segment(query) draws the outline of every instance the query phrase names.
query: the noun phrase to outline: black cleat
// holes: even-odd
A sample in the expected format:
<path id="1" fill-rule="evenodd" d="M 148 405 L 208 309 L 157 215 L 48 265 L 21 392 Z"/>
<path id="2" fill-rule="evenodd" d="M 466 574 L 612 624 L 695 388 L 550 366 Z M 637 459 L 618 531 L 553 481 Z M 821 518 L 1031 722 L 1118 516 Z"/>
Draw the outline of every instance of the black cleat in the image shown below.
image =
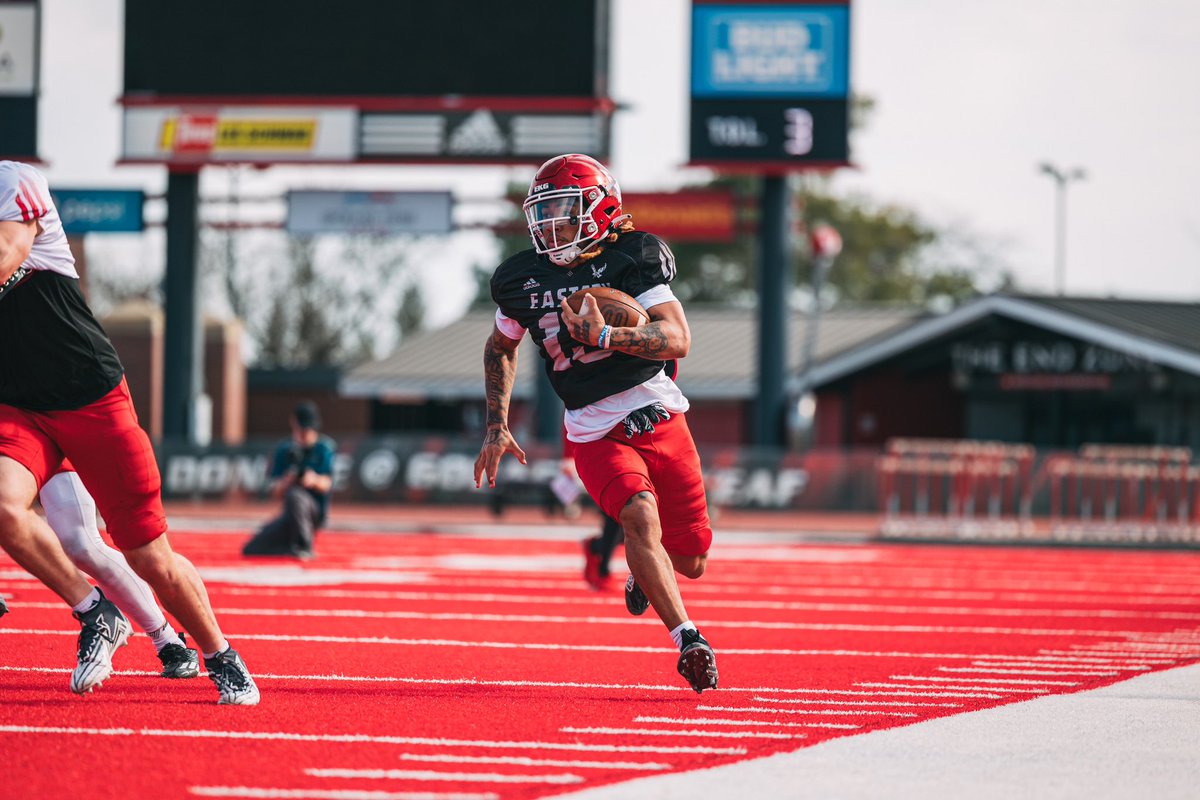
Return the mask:
<path id="1" fill-rule="evenodd" d="M 718 685 L 718 674 L 714 651 L 697 630 L 683 630 L 682 635 L 683 644 L 677 666 L 678 673 L 686 679 L 694 690 L 699 694 L 706 689 L 715 689 Z"/>
<path id="2" fill-rule="evenodd" d="M 638 616 L 642 615 L 647 609 L 649 605 L 648 599 L 631 574 L 628 577 L 625 586 L 625 601 L 628 612 L 633 615 Z"/>
<path id="3" fill-rule="evenodd" d="M 156 654 L 163 665 L 161 676 L 167 678 L 193 678 L 199 676 L 199 655 L 196 650 L 188 648 L 184 645 L 172 643 L 165 646 Z M 180 640 L 184 641 L 184 636 L 180 633 Z"/>
<path id="4" fill-rule="evenodd" d="M 0 617 L 4 616 L 9 610 L 7 606 L 3 596 L 0 594 Z"/>

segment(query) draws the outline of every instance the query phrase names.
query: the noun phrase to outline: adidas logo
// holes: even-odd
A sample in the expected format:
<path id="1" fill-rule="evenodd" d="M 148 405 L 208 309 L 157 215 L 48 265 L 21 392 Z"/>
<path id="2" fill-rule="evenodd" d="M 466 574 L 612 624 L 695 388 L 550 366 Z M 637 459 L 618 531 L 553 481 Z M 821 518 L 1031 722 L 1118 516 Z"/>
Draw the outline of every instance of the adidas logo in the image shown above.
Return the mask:
<path id="1" fill-rule="evenodd" d="M 487 110 L 481 109 L 474 112 L 451 133 L 447 147 L 450 153 L 483 153 L 494 154 L 506 152 L 508 146 L 507 141 L 494 116 Z"/>
<path id="2" fill-rule="evenodd" d="M 529 278 L 525 283 L 522 288 L 525 291 L 527 291 L 540 286 L 540 284 L 535 278 Z"/>

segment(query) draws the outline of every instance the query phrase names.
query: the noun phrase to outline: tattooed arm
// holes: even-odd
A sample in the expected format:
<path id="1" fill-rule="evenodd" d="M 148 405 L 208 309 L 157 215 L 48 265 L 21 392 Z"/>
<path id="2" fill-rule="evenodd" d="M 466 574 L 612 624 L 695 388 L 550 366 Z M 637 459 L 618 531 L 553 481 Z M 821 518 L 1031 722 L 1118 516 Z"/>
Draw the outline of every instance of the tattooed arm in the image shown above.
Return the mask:
<path id="1" fill-rule="evenodd" d="M 647 312 L 650 321 L 643 326 L 614 328 L 610 332 L 610 349 L 653 360 L 667 360 L 685 357 L 689 353 L 691 341 L 690 330 L 681 304 L 677 300 L 652 306 Z"/>
<path id="2" fill-rule="evenodd" d="M 685 357 L 689 351 L 691 342 L 690 331 L 681 305 L 677 300 L 652 306 L 647 312 L 650 320 L 647 324 L 635 327 L 613 327 L 610 332 L 608 348 L 650 360 L 667 360 Z M 561 305 L 561 311 L 564 322 L 573 339 L 596 347 L 604 320 L 598 308 L 590 296 L 584 298 L 578 315 L 572 311 L 565 301 Z"/>
<path id="3" fill-rule="evenodd" d="M 474 467 L 475 484 L 478 489 L 481 485 L 482 477 L 486 474 L 489 486 L 494 488 L 499 462 L 506 452 L 512 452 L 522 464 L 526 463 L 525 453 L 516 442 L 508 428 L 508 412 L 516 373 L 518 340 L 509 339 L 496 327 L 485 344 L 484 359 L 485 390 L 487 410 L 487 421 L 484 441 Z"/>

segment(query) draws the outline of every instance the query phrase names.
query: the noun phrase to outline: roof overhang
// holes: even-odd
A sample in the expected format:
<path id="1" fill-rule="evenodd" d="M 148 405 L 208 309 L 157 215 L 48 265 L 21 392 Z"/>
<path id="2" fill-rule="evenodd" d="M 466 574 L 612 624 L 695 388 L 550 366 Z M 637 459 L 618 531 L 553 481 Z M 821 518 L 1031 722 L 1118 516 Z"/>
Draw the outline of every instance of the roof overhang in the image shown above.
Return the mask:
<path id="1" fill-rule="evenodd" d="M 815 366 L 810 373 L 809 386 L 820 386 L 837 380 L 948 334 L 989 316 L 1002 316 L 1140 358 L 1159 365 L 1200 376 L 1200 355 L 1182 349 L 1151 338 L 1132 334 L 1027 300 L 999 295 L 991 295 L 968 303 L 942 316 L 926 319 L 876 342 L 856 348 Z M 789 387 L 794 390 L 799 388 L 799 375 L 789 380 Z"/>

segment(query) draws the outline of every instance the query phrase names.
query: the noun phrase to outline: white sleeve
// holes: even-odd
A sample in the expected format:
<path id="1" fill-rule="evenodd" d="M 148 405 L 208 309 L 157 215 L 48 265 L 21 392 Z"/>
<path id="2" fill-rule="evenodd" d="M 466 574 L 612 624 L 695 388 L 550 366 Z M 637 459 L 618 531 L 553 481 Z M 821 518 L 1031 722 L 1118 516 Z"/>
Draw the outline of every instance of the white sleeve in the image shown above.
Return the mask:
<path id="1" fill-rule="evenodd" d="M 0 162 L 0 221 L 10 221 L 27 222 L 47 216 L 50 207 L 48 186 L 43 176 L 37 171 L 14 162 Z"/>
<path id="2" fill-rule="evenodd" d="M 498 330 L 505 336 L 518 342 L 522 340 L 526 331 L 519 323 L 503 314 L 501 310 L 497 308 L 495 316 L 495 323 Z"/>
<path id="3" fill-rule="evenodd" d="M 656 305 L 677 300 L 673 292 L 668 284 L 658 284 L 636 296 L 636 299 L 641 306 L 647 310 Z"/>

